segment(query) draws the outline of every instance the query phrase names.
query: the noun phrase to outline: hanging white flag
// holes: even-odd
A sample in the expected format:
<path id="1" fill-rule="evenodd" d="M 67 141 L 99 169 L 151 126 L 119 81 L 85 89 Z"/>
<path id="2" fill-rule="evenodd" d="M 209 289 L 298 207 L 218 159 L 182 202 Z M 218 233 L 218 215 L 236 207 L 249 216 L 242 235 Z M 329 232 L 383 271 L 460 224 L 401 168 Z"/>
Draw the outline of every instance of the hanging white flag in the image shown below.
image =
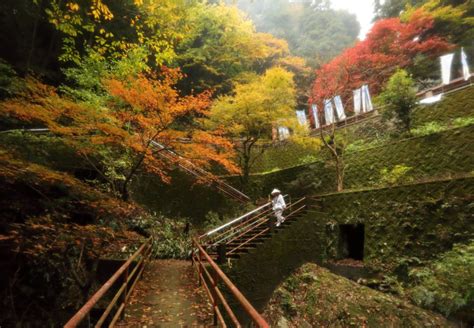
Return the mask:
<path id="1" fill-rule="evenodd" d="M 297 110 L 296 113 L 298 121 L 300 125 L 306 125 L 307 123 L 307 119 L 306 114 L 304 110 Z"/>
<path id="2" fill-rule="evenodd" d="M 335 122 L 334 113 L 334 111 L 331 100 L 326 99 L 324 102 L 325 121 L 327 125 Z"/>
<path id="3" fill-rule="evenodd" d="M 280 126 L 278 129 L 279 140 L 282 141 L 289 138 L 290 134 L 289 128 Z"/>
<path id="4" fill-rule="evenodd" d="M 314 124 L 316 129 L 320 128 L 320 126 L 318 114 L 317 106 L 316 104 L 312 104 L 312 113 L 314 120 Z"/>
<path id="5" fill-rule="evenodd" d="M 465 80 L 468 80 L 470 77 L 471 76 L 467 59 L 467 55 L 465 53 L 463 48 L 461 48 L 461 58 L 463 71 L 463 75 Z"/>
<path id="6" fill-rule="evenodd" d="M 353 90 L 354 109 L 354 111 L 356 115 L 360 113 L 361 111 L 361 89 L 359 88 L 360 89 Z"/>
<path id="7" fill-rule="evenodd" d="M 368 112 L 373 110 L 373 107 L 369 90 L 368 85 L 363 85 L 361 89 L 362 97 L 362 111 L 364 112 Z"/>
<path id="8" fill-rule="evenodd" d="M 335 96 L 333 100 L 335 105 L 337 114 L 339 121 L 345 120 L 346 118 L 342 101 L 340 96 Z"/>
<path id="9" fill-rule="evenodd" d="M 450 83 L 451 79 L 451 68 L 454 55 L 455 54 L 451 53 L 440 57 L 441 68 L 442 78 L 442 83 L 446 85 Z"/>

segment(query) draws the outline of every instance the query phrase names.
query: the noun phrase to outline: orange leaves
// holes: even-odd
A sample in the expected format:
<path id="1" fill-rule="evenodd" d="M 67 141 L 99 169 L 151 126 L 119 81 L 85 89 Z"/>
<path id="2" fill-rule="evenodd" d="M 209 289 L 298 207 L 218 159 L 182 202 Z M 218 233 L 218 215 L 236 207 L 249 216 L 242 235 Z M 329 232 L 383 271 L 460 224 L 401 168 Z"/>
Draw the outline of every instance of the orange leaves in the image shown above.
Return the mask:
<path id="1" fill-rule="evenodd" d="M 126 81 L 112 80 L 105 81 L 106 87 L 110 94 L 117 98 L 113 106 L 118 108 L 117 118 L 136 124 L 136 128 L 140 128 L 144 129 L 152 125 L 158 130 L 171 124 L 179 117 L 191 114 L 199 113 L 204 114 L 209 104 L 209 93 L 203 93 L 196 96 L 180 96 L 174 85 L 182 78 L 182 74 L 177 69 L 164 69 L 161 78 L 151 78 L 141 75 L 131 78 Z M 119 108 L 124 104 L 126 108 Z"/>
<path id="2" fill-rule="evenodd" d="M 207 115 L 210 102 L 210 92 L 205 92 L 197 95 L 181 96 L 174 85 L 183 77 L 179 70 L 165 68 L 159 78 L 152 78 L 142 75 L 124 80 L 104 80 L 105 89 L 114 97 L 108 108 L 97 108 L 60 97 L 53 88 L 44 85 L 32 79 L 28 83 L 28 97 L 11 99 L 0 104 L 0 118 L 13 119 L 22 122 L 27 122 L 34 127 L 47 127 L 51 132 L 64 138 L 64 142 L 71 147 L 90 164 L 92 160 L 105 162 L 99 165 L 91 164 L 95 170 L 105 170 L 100 175 L 105 177 L 107 172 L 112 172 L 112 179 L 124 179 L 125 183 L 129 183 L 131 177 L 143 167 L 149 172 L 158 175 L 164 182 L 169 182 L 167 172 L 174 168 L 176 158 L 166 161 L 156 153 L 160 150 L 151 146 L 151 140 L 157 141 L 167 149 L 182 155 L 197 165 L 210 168 L 217 163 L 229 172 L 236 173 L 238 169 L 233 162 L 234 154 L 231 143 L 223 137 L 219 131 L 206 131 L 202 129 L 200 120 Z M 114 181 L 110 180 L 109 183 L 115 188 Z"/>
<path id="3" fill-rule="evenodd" d="M 200 130 L 196 119 L 207 115 L 210 102 L 210 92 L 205 92 L 197 95 L 181 96 L 175 87 L 176 84 L 183 76 L 179 70 L 164 67 L 159 78 L 153 78 L 143 75 L 136 76 L 125 81 L 115 80 L 108 80 L 103 83 L 111 95 L 115 96 L 115 100 L 111 104 L 113 115 L 124 124 L 129 125 L 135 136 L 129 146 L 137 152 L 146 153 L 144 163 L 146 168 L 166 180 L 164 172 L 170 164 L 161 162 L 156 156 L 149 156 L 149 140 L 154 139 L 166 147 L 174 150 L 195 162 L 196 164 L 208 167 L 211 162 L 217 163 L 233 173 L 239 171 L 232 161 L 233 155 L 232 144 L 217 133 Z"/>

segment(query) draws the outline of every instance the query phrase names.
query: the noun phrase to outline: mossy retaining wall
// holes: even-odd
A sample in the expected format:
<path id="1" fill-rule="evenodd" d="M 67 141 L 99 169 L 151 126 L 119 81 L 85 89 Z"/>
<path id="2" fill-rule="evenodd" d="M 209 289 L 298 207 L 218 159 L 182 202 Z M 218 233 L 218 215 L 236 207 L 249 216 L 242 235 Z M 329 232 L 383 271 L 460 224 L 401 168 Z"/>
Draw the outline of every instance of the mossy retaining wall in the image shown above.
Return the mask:
<path id="1" fill-rule="evenodd" d="M 339 249 L 339 224 L 365 224 L 364 264 L 374 273 L 397 274 L 402 280 L 415 257 L 417 263 L 430 260 L 451 248 L 453 244 L 466 242 L 474 235 L 474 218 L 472 209 L 474 208 L 474 178 L 459 179 L 370 190 L 332 194 L 319 197 L 311 201 L 309 212 L 291 225 L 257 248 L 236 261 L 227 270 L 230 277 L 249 300 L 259 311 L 263 308 L 277 286 L 294 270 L 304 263 L 309 262 L 324 263 L 329 260 L 339 259 L 342 255 Z"/>
<path id="2" fill-rule="evenodd" d="M 396 184 L 413 182 L 440 177 L 456 176 L 462 174 L 468 174 L 474 170 L 474 124 L 466 127 L 458 128 L 423 136 L 410 138 L 380 146 L 359 151 L 349 152 L 344 156 L 346 166 L 344 183 L 345 189 L 353 189 L 382 186 L 392 183 L 390 174 L 384 174 L 383 169 L 391 171 L 398 165 L 405 167 L 407 171 L 402 175 L 396 177 Z M 255 198 L 264 196 L 273 188 L 277 187 L 295 196 L 335 191 L 335 171 L 329 162 L 320 161 L 311 164 L 298 166 L 284 170 L 266 174 L 256 174 L 251 176 L 248 192 Z"/>
<path id="3" fill-rule="evenodd" d="M 221 219 L 228 218 L 243 212 L 247 209 L 245 206 L 233 200 L 228 198 L 216 189 L 206 185 L 201 184 L 197 184 L 194 177 L 177 169 L 171 172 L 171 183 L 166 184 L 157 176 L 145 174 L 141 175 L 134 180 L 132 186 L 132 199 L 150 210 L 161 213 L 170 217 L 179 217 L 192 219 L 193 223 L 202 224 L 209 212 L 213 212 L 218 215 Z"/>
<path id="4" fill-rule="evenodd" d="M 445 96 L 441 102 L 435 104 L 422 106 L 416 108 L 411 115 L 412 121 L 412 128 L 418 128 L 428 123 L 435 123 L 443 125 L 450 125 L 455 119 L 471 117 L 474 115 L 474 90 L 472 86 L 452 93 Z M 254 173 L 272 172 L 278 170 L 285 169 L 312 162 L 319 158 L 323 160 L 325 151 L 314 145 L 303 145 L 287 142 L 288 143 L 278 144 L 268 149 L 261 157 L 257 159 L 253 168 Z M 355 142 L 359 144 L 364 142 L 368 143 L 389 133 L 388 125 L 382 122 L 380 114 L 379 115 L 349 126 L 338 131 L 345 131 L 346 137 L 350 142 Z M 318 139 L 317 135 L 313 138 Z"/>

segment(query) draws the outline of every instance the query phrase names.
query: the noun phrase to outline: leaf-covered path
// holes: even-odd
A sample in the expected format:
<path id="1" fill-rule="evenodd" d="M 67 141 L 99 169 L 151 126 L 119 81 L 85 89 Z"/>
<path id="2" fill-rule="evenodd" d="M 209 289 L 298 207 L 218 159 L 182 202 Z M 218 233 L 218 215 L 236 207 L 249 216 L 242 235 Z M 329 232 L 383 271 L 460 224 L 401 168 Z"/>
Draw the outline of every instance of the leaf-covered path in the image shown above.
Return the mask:
<path id="1" fill-rule="evenodd" d="M 125 320 L 119 323 L 117 327 L 193 327 L 210 326 L 212 322 L 212 310 L 204 291 L 198 285 L 194 270 L 189 261 L 171 260 L 155 260 L 148 264 L 144 272 L 144 276 L 133 293 L 126 311 Z"/>

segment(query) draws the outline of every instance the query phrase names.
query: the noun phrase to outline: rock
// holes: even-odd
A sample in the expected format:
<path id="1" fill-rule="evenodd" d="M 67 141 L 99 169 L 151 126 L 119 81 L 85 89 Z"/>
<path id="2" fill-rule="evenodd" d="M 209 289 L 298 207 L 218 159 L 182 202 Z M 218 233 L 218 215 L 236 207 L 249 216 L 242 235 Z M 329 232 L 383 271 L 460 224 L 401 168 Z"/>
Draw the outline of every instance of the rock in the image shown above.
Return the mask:
<path id="1" fill-rule="evenodd" d="M 277 328 L 289 328 L 289 324 L 287 319 L 286 318 L 282 316 L 278 321 L 277 326 Z"/>

